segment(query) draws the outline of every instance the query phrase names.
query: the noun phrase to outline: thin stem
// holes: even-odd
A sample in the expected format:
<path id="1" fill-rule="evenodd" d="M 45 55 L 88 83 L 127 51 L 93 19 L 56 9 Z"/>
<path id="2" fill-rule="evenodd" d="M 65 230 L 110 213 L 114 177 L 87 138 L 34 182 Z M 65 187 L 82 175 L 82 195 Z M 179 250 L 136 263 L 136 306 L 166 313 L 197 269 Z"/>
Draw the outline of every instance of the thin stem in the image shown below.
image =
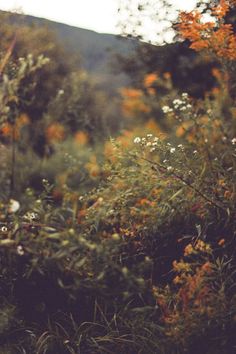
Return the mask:
<path id="1" fill-rule="evenodd" d="M 12 129 L 12 146 L 11 163 L 11 168 L 10 185 L 10 196 L 11 198 L 14 194 L 15 188 L 15 173 L 16 155 L 16 146 L 15 137 L 16 133 L 15 128 L 15 124 L 13 124 Z"/>

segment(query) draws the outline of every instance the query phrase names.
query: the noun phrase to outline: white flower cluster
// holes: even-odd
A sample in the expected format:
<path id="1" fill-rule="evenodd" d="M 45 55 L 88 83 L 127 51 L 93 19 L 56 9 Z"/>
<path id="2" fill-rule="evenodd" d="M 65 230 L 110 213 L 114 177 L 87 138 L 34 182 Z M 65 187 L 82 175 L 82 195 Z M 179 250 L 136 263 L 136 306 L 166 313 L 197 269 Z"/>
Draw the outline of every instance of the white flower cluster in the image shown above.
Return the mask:
<path id="1" fill-rule="evenodd" d="M 27 212 L 24 216 L 23 214 L 23 219 L 29 222 L 32 222 L 38 220 L 39 216 L 37 213 L 33 212 Z"/>
<path id="2" fill-rule="evenodd" d="M 236 145 L 236 137 L 231 140 L 231 141 L 233 145 Z"/>
<path id="3" fill-rule="evenodd" d="M 163 114 L 164 112 L 165 114 L 173 112 L 173 109 L 166 105 L 162 107 Z"/>
<path id="4" fill-rule="evenodd" d="M 134 142 L 135 144 L 139 144 L 145 147 L 150 148 L 150 152 L 154 152 L 155 151 L 158 144 L 159 138 L 157 137 L 155 137 L 151 134 L 147 134 L 147 136 L 142 138 L 138 137 L 136 137 L 134 138 Z"/>
<path id="5" fill-rule="evenodd" d="M 185 111 L 192 108 L 192 106 L 189 102 L 189 98 L 188 93 L 185 92 L 181 94 L 181 99 L 174 99 L 173 104 L 173 108 L 170 107 L 166 105 L 162 107 L 162 109 L 163 113 L 167 114 L 173 112 L 174 110 Z"/>

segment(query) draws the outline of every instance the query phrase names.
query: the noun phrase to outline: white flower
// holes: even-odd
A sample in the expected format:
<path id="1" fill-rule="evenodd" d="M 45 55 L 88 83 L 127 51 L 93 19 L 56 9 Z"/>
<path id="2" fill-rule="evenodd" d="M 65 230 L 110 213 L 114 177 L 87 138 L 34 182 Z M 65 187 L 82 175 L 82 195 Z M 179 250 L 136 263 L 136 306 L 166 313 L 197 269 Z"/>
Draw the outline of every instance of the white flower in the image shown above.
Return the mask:
<path id="1" fill-rule="evenodd" d="M 24 251 L 22 246 L 20 245 L 18 246 L 17 247 L 17 251 L 18 255 L 22 256 L 23 254 L 24 256 Z"/>
<path id="2" fill-rule="evenodd" d="M 3 233 L 7 233 L 8 232 L 8 228 L 6 226 L 2 226 L 1 229 L 2 234 Z"/>
<path id="3" fill-rule="evenodd" d="M 155 142 L 159 141 L 159 138 L 158 137 L 154 137 L 153 141 L 154 139 L 154 143 Z"/>
<path id="4" fill-rule="evenodd" d="M 197 154 L 198 152 L 199 151 L 195 150 L 194 149 L 193 154 Z"/>
<path id="5" fill-rule="evenodd" d="M 153 144 L 151 142 L 147 142 L 146 146 L 151 146 Z"/>
<path id="6" fill-rule="evenodd" d="M 135 144 L 139 144 L 141 142 L 141 138 L 139 137 L 135 137 L 134 142 Z"/>
<path id="7" fill-rule="evenodd" d="M 183 94 L 182 92 L 182 97 L 184 98 L 188 98 L 188 93 L 184 92 Z"/>
<path id="8" fill-rule="evenodd" d="M 173 169 L 173 167 L 172 166 L 168 166 L 167 169 L 167 171 L 172 171 Z"/>
<path id="9" fill-rule="evenodd" d="M 182 104 L 183 102 L 179 99 L 175 99 L 173 102 L 173 104 L 178 106 Z"/>
<path id="10" fill-rule="evenodd" d="M 147 134 L 147 137 L 150 138 L 154 135 L 151 134 Z"/>
<path id="11" fill-rule="evenodd" d="M 23 220 L 24 219 L 30 222 L 34 221 L 38 219 L 38 214 L 34 212 L 28 212 L 23 216 Z"/>
<path id="12" fill-rule="evenodd" d="M 174 153 L 176 149 L 174 147 L 170 149 L 170 153 Z"/>
<path id="13" fill-rule="evenodd" d="M 231 141 L 233 145 L 236 145 L 236 137 L 231 140 Z"/>
<path id="14" fill-rule="evenodd" d="M 20 203 L 17 201 L 13 199 L 10 199 L 9 203 L 8 212 L 11 213 L 15 213 L 19 210 L 20 206 Z"/>
<path id="15" fill-rule="evenodd" d="M 162 110 L 164 113 L 168 113 L 173 111 L 173 109 L 168 106 L 164 106 L 163 105 Z"/>

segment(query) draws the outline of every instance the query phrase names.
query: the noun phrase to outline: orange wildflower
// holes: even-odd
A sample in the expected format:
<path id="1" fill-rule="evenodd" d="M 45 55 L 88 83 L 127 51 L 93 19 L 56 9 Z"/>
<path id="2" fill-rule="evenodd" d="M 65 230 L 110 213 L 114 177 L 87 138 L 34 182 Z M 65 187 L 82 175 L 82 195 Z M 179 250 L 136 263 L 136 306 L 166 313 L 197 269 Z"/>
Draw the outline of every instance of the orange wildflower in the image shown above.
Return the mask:
<path id="1" fill-rule="evenodd" d="M 58 141 L 62 141 L 64 139 L 65 135 L 65 131 L 63 125 L 59 123 L 52 123 L 46 130 L 46 135 L 47 139 L 49 142 Z"/>
<path id="2" fill-rule="evenodd" d="M 188 12 L 182 12 L 179 17 L 180 21 L 177 27 L 180 33 L 184 39 L 188 39 L 191 43 L 190 48 L 199 51 L 206 49 L 220 57 L 225 59 L 234 60 L 236 59 L 236 36 L 234 33 L 232 24 L 225 24 L 223 21 L 224 16 L 226 15 L 229 10 L 229 1 L 221 0 L 219 5 L 211 10 L 211 14 L 216 18 L 216 22 L 203 22 L 201 13 L 197 11 Z"/>
<path id="3" fill-rule="evenodd" d="M 146 75 L 144 79 L 144 86 L 147 88 L 151 87 L 156 80 L 157 82 L 158 77 L 157 74 L 153 73 Z"/>
<path id="4" fill-rule="evenodd" d="M 219 246 L 223 246 L 225 243 L 225 239 L 223 238 L 219 240 L 218 243 Z"/>
<path id="5" fill-rule="evenodd" d="M 226 15 L 229 10 L 230 6 L 229 1 L 224 0 L 220 0 L 220 2 L 217 6 L 212 9 L 212 14 L 218 18 L 218 19 L 222 19 Z"/>
<path id="6" fill-rule="evenodd" d="M 88 137 L 87 133 L 82 131 L 78 131 L 75 135 L 74 138 L 76 143 L 78 143 L 80 145 L 86 145 L 88 142 Z"/>

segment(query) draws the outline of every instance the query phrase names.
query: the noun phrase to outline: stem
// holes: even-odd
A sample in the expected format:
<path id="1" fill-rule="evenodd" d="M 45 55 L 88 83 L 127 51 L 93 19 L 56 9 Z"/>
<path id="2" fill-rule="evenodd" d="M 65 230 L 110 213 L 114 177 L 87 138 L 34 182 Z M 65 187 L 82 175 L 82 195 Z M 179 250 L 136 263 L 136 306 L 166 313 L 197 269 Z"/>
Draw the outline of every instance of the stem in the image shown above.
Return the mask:
<path id="1" fill-rule="evenodd" d="M 15 123 L 12 127 L 12 146 L 11 163 L 11 168 L 10 185 L 10 198 L 13 197 L 14 192 L 15 188 L 15 171 L 16 155 L 16 151 L 15 134 Z"/>

